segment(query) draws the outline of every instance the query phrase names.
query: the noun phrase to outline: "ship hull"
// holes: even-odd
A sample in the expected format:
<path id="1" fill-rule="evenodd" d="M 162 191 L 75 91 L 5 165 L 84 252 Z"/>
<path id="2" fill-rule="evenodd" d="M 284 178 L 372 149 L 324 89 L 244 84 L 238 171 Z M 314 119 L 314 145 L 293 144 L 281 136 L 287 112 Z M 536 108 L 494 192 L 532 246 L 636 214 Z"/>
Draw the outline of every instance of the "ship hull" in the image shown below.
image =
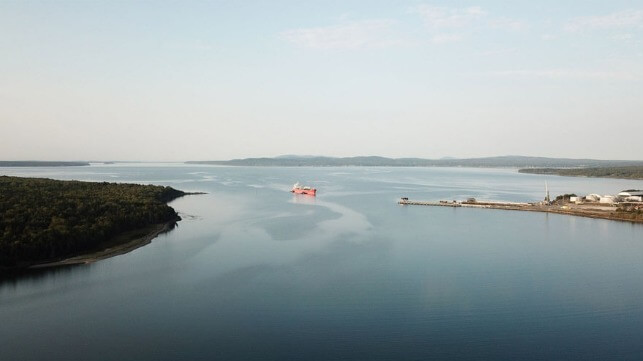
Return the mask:
<path id="1" fill-rule="evenodd" d="M 295 193 L 296 194 L 303 194 L 307 195 L 316 196 L 316 189 L 308 189 L 294 188 L 291 192 Z"/>

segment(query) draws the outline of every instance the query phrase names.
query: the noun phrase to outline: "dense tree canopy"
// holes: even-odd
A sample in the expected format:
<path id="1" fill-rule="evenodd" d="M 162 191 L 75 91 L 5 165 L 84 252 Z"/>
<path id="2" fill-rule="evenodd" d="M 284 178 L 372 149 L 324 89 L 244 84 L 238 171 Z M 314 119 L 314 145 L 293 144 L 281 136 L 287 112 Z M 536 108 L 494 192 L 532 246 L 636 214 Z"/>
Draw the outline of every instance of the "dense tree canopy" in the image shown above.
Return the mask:
<path id="1" fill-rule="evenodd" d="M 185 193 L 169 187 L 146 185 L 86 182 L 0 176 L 0 267 L 14 267 L 67 256 L 94 249 L 101 243 L 122 232 L 139 228 L 154 224 L 180 219 L 175 211 L 165 203 Z"/>

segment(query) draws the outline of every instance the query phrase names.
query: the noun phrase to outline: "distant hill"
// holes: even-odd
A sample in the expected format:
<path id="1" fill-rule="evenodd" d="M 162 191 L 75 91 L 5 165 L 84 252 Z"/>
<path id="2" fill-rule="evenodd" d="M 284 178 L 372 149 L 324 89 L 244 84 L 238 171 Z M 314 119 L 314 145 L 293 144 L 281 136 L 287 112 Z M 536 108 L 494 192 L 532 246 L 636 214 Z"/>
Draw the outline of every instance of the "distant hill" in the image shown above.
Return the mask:
<path id="1" fill-rule="evenodd" d="M 320 156 L 310 155 L 283 155 L 275 157 L 277 159 L 307 159 L 319 157 Z"/>
<path id="2" fill-rule="evenodd" d="M 610 178 L 633 179 L 638 179 L 643 180 L 643 166 L 629 166 L 627 167 L 605 167 L 583 168 L 535 168 L 521 169 L 518 171 L 522 173 L 543 174 L 551 174 L 563 176 L 578 176 L 591 177 Z"/>
<path id="3" fill-rule="evenodd" d="M 79 162 L 57 161 L 0 161 L 0 167 L 46 167 L 69 166 L 88 166 L 91 165 L 87 162 Z"/>
<path id="4" fill-rule="evenodd" d="M 236 159 L 224 161 L 190 161 L 185 163 L 192 164 L 246 166 L 276 166 L 287 167 L 310 166 L 371 166 L 428 167 L 432 166 L 451 167 L 489 167 L 542 168 L 601 167 L 643 166 L 643 161 L 610 160 L 556 158 L 517 156 L 504 156 L 477 158 L 450 158 L 434 159 L 412 158 L 390 158 L 375 156 L 362 156 L 341 158 L 317 156 L 283 156 L 274 158 L 256 158 Z"/>

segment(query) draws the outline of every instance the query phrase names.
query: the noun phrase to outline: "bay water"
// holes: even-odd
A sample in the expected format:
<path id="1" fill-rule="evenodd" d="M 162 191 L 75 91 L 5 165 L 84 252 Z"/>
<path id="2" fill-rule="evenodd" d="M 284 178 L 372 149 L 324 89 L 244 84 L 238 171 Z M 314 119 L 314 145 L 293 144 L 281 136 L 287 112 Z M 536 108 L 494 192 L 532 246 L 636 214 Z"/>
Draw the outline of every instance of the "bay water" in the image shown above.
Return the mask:
<path id="1" fill-rule="evenodd" d="M 579 178 L 520 174 L 514 169 L 347 167 L 238 167 L 135 163 L 53 168 L 0 168 L 1 175 L 168 185 L 186 191 L 202 191 L 208 194 L 186 196 L 169 203 L 183 218 L 175 229 L 154 239 L 152 243 L 129 253 L 88 265 L 46 271 L 0 281 L 0 360 L 504 360 L 643 360 L 643 225 L 605 220 L 532 212 L 397 205 L 400 196 L 416 200 L 460 200 L 470 198 L 527 202 L 542 200 L 546 180 L 552 194 L 615 194 L 624 189 L 643 189 L 643 181 Z M 289 190 L 296 181 L 318 188 L 318 197 L 291 194 Z"/>

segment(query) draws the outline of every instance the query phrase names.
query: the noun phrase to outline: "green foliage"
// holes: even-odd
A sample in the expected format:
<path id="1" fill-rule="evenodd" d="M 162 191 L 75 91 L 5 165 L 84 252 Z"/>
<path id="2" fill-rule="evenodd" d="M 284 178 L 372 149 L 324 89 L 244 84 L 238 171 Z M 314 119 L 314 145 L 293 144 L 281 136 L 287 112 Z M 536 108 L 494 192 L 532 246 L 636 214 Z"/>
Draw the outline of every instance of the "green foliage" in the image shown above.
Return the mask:
<path id="1" fill-rule="evenodd" d="M 584 168 L 533 168 L 521 169 L 518 171 L 522 173 L 545 174 L 552 174 L 564 176 L 580 176 L 593 177 L 612 178 L 635 179 L 643 179 L 643 166 L 628 166 L 624 167 L 606 167 Z"/>
<path id="2" fill-rule="evenodd" d="M 185 193 L 169 187 L 146 185 L 86 182 L 0 176 L 0 267 L 12 267 L 35 263 L 46 260 L 61 258 L 96 248 L 101 243 L 122 232 L 155 224 L 179 219 L 177 213 L 165 203 Z"/>

